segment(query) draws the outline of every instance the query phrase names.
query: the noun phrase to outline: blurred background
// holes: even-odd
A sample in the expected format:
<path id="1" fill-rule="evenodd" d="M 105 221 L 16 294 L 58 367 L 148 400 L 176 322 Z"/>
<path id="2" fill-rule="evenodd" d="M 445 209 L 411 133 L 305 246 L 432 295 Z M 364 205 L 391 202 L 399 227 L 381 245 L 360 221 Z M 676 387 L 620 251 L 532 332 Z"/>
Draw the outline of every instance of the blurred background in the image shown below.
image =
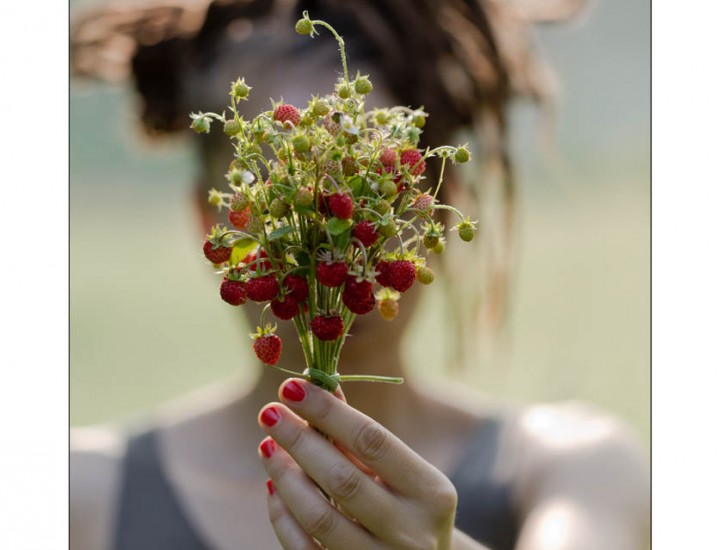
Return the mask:
<path id="1" fill-rule="evenodd" d="M 537 28 L 536 41 L 559 80 L 553 144 L 540 130 L 540 114 L 530 105 L 518 104 L 512 114 L 513 147 L 519 174 L 518 264 L 514 277 L 509 324 L 496 351 L 454 377 L 458 380 L 499 401 L 517 403 L 578 399 L 608 410 L 625 420 L 645 443 L 649 442 L 650 404 L 650 1 L 608 0 L 591 4 L 574 23 Z M 71 421 L 73 425 L 118 421 L 143 414 L 155 405 L 209 383 L 252 376 L 240 368 L 254 361 L 248 338 L 249 329 L 217 296 L 217 279 L 201 254 L 202 239 L 191 201 L 195 159 L 187 139 L 149 144 L 140 134 L 131 86 L 71 82 L 70 99 L 70 246 L 70 346 Z M 405 346 L 412 371 L 426 383 L 448 376 L 443 360 L 442 324 L 439 285 L 429 287 Z M 96 1 L 70 1 L 71 15 Z M 419 346 L 432 339 L 433 346 Z"/>

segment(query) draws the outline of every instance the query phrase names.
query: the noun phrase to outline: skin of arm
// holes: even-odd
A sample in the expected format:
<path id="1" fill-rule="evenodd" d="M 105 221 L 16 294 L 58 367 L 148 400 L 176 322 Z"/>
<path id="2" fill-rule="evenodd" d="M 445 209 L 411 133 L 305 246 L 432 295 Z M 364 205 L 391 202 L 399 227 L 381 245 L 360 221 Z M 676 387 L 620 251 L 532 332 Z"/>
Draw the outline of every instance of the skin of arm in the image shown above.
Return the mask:
<path id="1" fill-rule="evenodd" d="M 573 404 L 566 407 L 540 407 L 530 412 L 521 422 L 523 435 L 530 443 L 525 455 L 530 457 L 520 489 L 521 510 L 524 518 L 516 550 L 640 550 L 647 548 L 649 532 L 649 478 L 643 452 L 633 437 L 621 425 L 605 415 Z"/>

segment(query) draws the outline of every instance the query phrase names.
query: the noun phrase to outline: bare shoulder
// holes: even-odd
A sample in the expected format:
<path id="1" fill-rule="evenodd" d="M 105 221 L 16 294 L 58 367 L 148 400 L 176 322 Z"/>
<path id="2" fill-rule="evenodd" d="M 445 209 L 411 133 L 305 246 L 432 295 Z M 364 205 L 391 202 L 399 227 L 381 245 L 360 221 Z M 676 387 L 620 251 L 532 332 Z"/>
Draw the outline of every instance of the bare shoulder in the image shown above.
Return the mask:
<path id="1" fill-rule="evenodd" d="M 598 506 L 610 506 L 630 512 L 644 512 L 649 494 L 649 478 L 647 453 L 629 428 L 614 416 L 584 403 L 573 401 L 532 406 L 525 409 L 518 415 L 514 428 L 516 440 L 523 450 L 522 473 L 525 500 L 541 500 L 558 494 Z"/>
<path id="2" fill-rule="evenodd" d="M 111 539 L 122 472 L 122 466 L 125 449 L 125 440 L 119 431 L 108 427 L 91 427 L 71 430 L 70 446 L 70 545 L 74 550 L 97 549 L 109 547 Z"/>

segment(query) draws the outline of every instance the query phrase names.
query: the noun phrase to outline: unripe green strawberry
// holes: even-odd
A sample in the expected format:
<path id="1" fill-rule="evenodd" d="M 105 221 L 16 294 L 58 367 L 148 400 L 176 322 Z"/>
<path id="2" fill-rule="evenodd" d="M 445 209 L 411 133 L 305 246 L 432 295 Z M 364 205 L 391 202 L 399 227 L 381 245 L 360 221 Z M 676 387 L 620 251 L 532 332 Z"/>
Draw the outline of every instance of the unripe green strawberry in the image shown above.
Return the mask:
<path id="1" fill-rule="evenodd" d="M 341 99 L 346 99 L 350 97 L 352 92 L 351 91 L 350 87 L 346 84 L 342 84 L 338 89 L 337 91 L 338 95 Z"/>
<path id="2" fill-rule="evenodd" d="M 325 100 L 318 100 L 313 107 L 313 114 L 317 117 L 323 117 L 330 112 L 330 108 Z"/>
<path id="3" fill-rule="evenodd" d="M 396 222 L 393 220 L 389 220 L 387 224 L 379 225 L 377 228 L 380 234 L 387 238 L 394 236 L 397 232 L 398 228 Z"/>
<path id="4" fill-rule="evenodd" d="M 443 240 L 444 239 L 440 239 L 436 245 L 431 249 L 434 253 L 438 254 L 442 254 L 444 252 L 445 248 L 445 244 Z"/>
<path id="5" fill-rule="evenodd" d="M 439 235 L 434 233 L 428 232 L 423 237 L 423 243 L 425 247 L 429 249 L 433 249 L 439 242 Z"/>
<path id="6" fill-rule="evenodd" d="M 386 180 L 381 181 L 378 189 L 381 194 L 382 195 L 389 200 L 391 200 L 398 194 L 397 185 L 394 181 L 385 179 Z"/>
<path id="7" fill-rule="evenodd" d="M 464 163 L 469 161 L 471 157 L 469 151 L 466 147 L 462 146 L 457 149 L 454 156 L 454 160 L 459 163 Z"/>
<path id="8" fill-rule="evenodd" d="M 378 124 L 383 125 L 387 124 L 389 121 L 389 114 L 386 110 L 382 109 L 378 110 L 375 114 L 375 119 Z"/>
<path id="9" fill-rule="evenodd" d="M 385 199 L 381 199 L 375 206 L 375 211 L 379 213 L 380 215 L 384 215 L 389 212 L 391 211 L 392 207 L 391 203 Z"/>
<path id="10" fill-rule="evenodd" d="M 416 127 L 410 127 L 407 131 L 406 136 L 407 140 L 414 144 L 418 143 L 420 139 L 421 130 Z"/>
<path id="11" fill-rule="evenodd" d="M 423 115 L 417 114 L 413 116 L 412 121 L 413 125 L 418 128 L 422 128 L 425 126 L 426 122 L 426 117 Z"/>
<path id="12" fill-rule="evenodd" d="M 313 31 L 313 25 L 311 21 L 307 18 L 303 18 L 298 20 L 295 26 L 296 32 L 301 35 L 311 35 Z"/>
<path id="13" fill-rule="evenodd" d="M 362 95 L 367 95 L 373 90 L 373 86 L 370 80 L 366 76 L 362 76 L 357 78 L 354 83 L 354 87 L 356 92 Z"/>
<path id="14" fill-rule="evenodd" d="M 416 277 L 419 282 L 426 285 L 431 284 L 434 280 L 434 275 L 433 271 L 429 268 L 425 266 L 421 266 L 416 268 Z"/>
<path id="15" fill-rule="evenodd" d="M 238 134 L 241 130 L 241 126 L 238 120 L 229 120 L 225 122 L 224 127 L 224 133 L 229 136 L 234 136 Z"/>
<path id="16" fill-rule="evenodd" d="M 197 115 L 193 115 L 193 119 L 190 126 L 195 132 L 199 134 L 204 133 L 210 133 L 210 125 L 211 121 L 209 117 L 199 114 Z"/>
<path id="17" fill-rule="evenodd" d="M 287 215 L 289 209 L 289 205 L 280 198 L 275 198 L 271 203 L 269 207 L 269 212 L 271 216 L 277 219 L 281 218 Z"/>
<path id="18" fill-rule="evenodd" d="M 295 203 L 296 207 L 301 208 L 311 208 L 314 204 L 314 195 L 311 189 L 306 187 L 300 187 L 297 191 L 295 197 Z"/>
<path id="19" fill-rule="evenodd" d="M 476 230 L 475 231 L 474 223 L 467 219 L 461 223 L 457 227 L 458 233 L 461 239 L 466 242 L 470 242 L 474 239 Z"/>
<path id="20" fill-rule="evenodd" d="M 293 147 L 297 152 L 302 153 L 306 152 L 310 150 L 310 141 L 308 137 L 304 135 L 297 135 L 292 140 Z"/>
<path id="21" fill-rule="evenodd" d="M 252 88 L 245 84 L 244 78 L 240 78 L 232 84 L 232 95 L 237 99 L 245 100 L 248 96 L 249 92 Z"/>

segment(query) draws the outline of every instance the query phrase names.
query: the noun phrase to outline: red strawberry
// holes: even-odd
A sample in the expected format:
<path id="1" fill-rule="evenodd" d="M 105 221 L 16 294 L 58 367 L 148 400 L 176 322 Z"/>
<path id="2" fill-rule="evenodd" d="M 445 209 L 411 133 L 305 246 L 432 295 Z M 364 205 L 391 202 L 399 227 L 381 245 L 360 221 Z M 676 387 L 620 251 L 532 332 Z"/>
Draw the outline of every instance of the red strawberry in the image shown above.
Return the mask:
<path id="1" fill-rule="evenodd" d="M 397 158 L 397 153 L 393 150 L 387 147 L 380 155 L 378 159 L 383 166 L 387 167 L 387 172 L 394 170 Z"/>
<path id="2" fill-rule="evenodd" d="M 376 242 L 379 237 L 379 233 L 375 229 L 374 223 L 364 220 L 355 225 L 353 229 L 353 236 L 361 242 L 366 249 L 371 246 Z"/>
<path id="3" fill-rule="evenodd" d="M 426 163 L 422 158 L 422 154 L 414 148 L 401 153 L 400 158 L 400 163 L 406 166 L 411 174 L 415 176 L 421 175 L 425 171 Z"/>
<path id="4" fill-rule="evenodd" d="M 303 277 L 291 274 L 284 279 L 283 287 L 288 291 L 288 295 L 293 297 L 296 302 L 300 303 L 307 299 L 309 291 L 307 280 Z"/>
<path id="5" fill-rule="evenodd" d="M 334 262 L 330 263 L 322 262 L 317 265 L 316 273 L 318 282 L 328 287 L 339 287 L 345 282 L 348 272 L 348 266 L 343 262 Z"/>
<path id="6" fill-rule="evenodd" d="M 348 219 L 352 218 L 353 210 L 354 206 L 352 198 L 349 194 L 343 193 L 336 193 L 329 196 L 327 200 L 328 206 L 333 215 L 337 218 L 342 219 Z"/>
<path id="7" fill-rule="evenodd" d="M 297 301 L 291 295 L 287 295 L 283 298 L 276 298 L 271 301 L 271 310 L 280 320 L 290 320 L 298 313 L 299 309 Z"/>
<path id="8" fill-rule="evenodd" d="M 236 229 L 240 230 L 244 230 L 248 225 L 251 220 L 252 216 L 249 207 L 243 210 L 239 211 L 230 210 L 228 216 L 229 221 Z"/>
<path id="9" fill-rule="evenodd" d="M 347 277 L 343 294 L 353 298 L 363 299 L 373 294 L 372 283 L 367 280 L 359 280 L 353 275 Z"/>
<path id="10" fill-rule="evenodd" d="M 384 287 L 389 287 L 392 285 L 391 276 L 391 262 L 384 260 L 380 260 L 375 267 L 375 269 L 378 273 L 376 276 L 377 283 Z"/>
<path id="11" fill-rule="evenodd" d="M 220 289 L 221 298 L 228 303 L 235 306 L 244 304 L 246 302 L 247 294 L 246 284 L 240 281 L 229 280 L 227 277 L 223 279 Z"/>
<path id="12" fill-rule="evenodd" d="M 416 267 L 413 262 L 406 260 L 397 260 L 390 263 L 389 275 L 392 288 L 400 292 L 406 292 L 412 285 L 416 278 Z"/>
<path id="13" fill-rule="evenodd" d="M 365 280 L 358 282 L 354 276 L 350 276 L 346 282 L 342 297 L 343 302 L 348 309 L 353 313 L 361 315 L 367 314 L 374 309 L 376 302 L 372 289 L 372 282 Z"/>
<path id="14" fill-rule="evenodd" d="M 279 287 L 274 275 L 273 274 L 270 274 L 251 279 L 247 283 L 247 295 L 252 301 L 261 302 L 271 300 L 276 297 L 279 291 Z"/>
<path id="15" fill-rule="evenodd" d="M 299 126 L 301 119 L 301 115 L 299 110 L 294 106 L 290 104 L 285 104 L 277 107 L 274 112 L 273 117 L 274 119 L 283 123 L 287 122 L 291 122 L 295 127 Z"/>
<path id="16" fill-rule="evenodd" d="M 344 328 L 342 320 L 340 316 L 336 314 L 330 315 L 319 315 L 313 318 L 311 322 L 311 328 L 314 335 L 321 341 L 331 341 L 335 340 L 341 336 Z"/>
<path id="17" fill-rule="evenodd" d="M 220 264 L 229 260 L 233 249 L 230 247 L 219 246 L 215 248 L 211 242 L 206 240 L 203 246 L 203 251 L 206 258 L 214 264 Z"/>
<path id="18" fill-rule="evenodd" d="M 282 342 L 279 336 L 275 334 L 265 334 L 256 338 L 253 344 L 253 348 L 258 359 L 264 363 L 270 365 L 275 365 L 278 361 L 280 357 L 282 349 Z"/>
<path id="19" fill-rule="evenodd" d="M 430 208 L 434 205 L 435 201 L 434 197 L 427 193 L 423 193 L 418 196 L 413 203 L 413 207 L 419 210 L 425 210 Z"/>

